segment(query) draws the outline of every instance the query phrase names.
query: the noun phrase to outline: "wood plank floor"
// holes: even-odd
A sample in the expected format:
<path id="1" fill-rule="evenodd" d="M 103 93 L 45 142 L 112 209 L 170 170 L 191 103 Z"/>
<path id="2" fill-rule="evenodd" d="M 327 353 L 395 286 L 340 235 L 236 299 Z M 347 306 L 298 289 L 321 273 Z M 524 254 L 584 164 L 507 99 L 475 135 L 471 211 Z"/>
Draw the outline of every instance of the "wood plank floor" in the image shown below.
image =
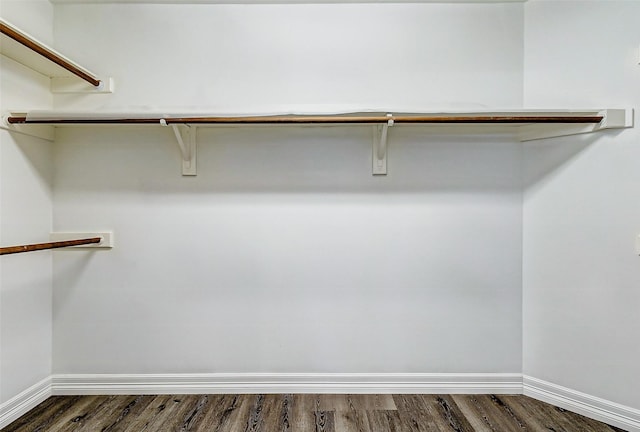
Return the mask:
<path id="1" fill-rule="evenodd" d="M 310 395 L 288 394 L 246 395 L 209 395 L 101 396 L 56 396 L 50 398 L 2 430 L 6 432 L 96 432 L 146 432 L 169 431 L 189 432 L 196 431 L 219 432 L 304 432 L 308 431 L 329 432 L 423 432 L 431 431 L 480 432 L 540 431 L 551 432 L 610 432 L 622 430 L 522 395 Z"/>

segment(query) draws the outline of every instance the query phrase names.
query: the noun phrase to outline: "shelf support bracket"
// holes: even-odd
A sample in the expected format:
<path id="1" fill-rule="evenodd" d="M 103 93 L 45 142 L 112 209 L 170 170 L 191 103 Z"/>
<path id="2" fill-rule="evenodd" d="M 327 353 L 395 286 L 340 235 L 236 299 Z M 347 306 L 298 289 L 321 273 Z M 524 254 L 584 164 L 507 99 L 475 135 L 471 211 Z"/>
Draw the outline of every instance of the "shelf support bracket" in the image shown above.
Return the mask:
<path id="1" fill-rule="evenodd" d="M 9 124 L 8 118 L 12 116 L 22 116 L 26 117 L 28 113 L 14 112 L 9 111 L 3 113 L 2 119 L 0 122 L 0 128 L 8 131 L 38 138 L 53 142 L 55 138 L 55 128 L 51 125 L 35 125 L 13 124 Z"/>
<path id="2" fill-rule="evenodd" d="M 593 112 L 593 115 L 603 116 L 603 120 L 597 124 L 573 124 L 543 125 L 539 124 L 535 125 L 525 125 L 520 128 L 519 137 L 520 141 L 528 141 L 574 135 L 591 133 L 603 130 L 629 128 L 633 127 L 634 111 L 631 107 L 626 109 L 609 109 Z"/>
<path id="3" fill-rule="evenodd" d="M 114 81 L 112 77 L 105 78 L 100 80 L 100 86 L 94 86 L 82 80 L 75 76 L 70 77 L 51 77 L 50 89 L 52 93 L 59 94 L 105 94 L 114 93 Z"/>
<path id="4" fill-rule="evenodd" d="M 197 176 L 196 157 L 197 153 L 196 138 L 197 129 L 195 126 L 170 124 L 175 136 L 182 155 L 182 176 Z M 163 118 L 160 123 L 166 126 L 167 124 Z"/>
<path id="5" fill-rule="evenodd" d="M 372 175 L 387 175 L 387 154 L 388 132 L 388 128 L 394 124 L 394 121 L 391 114 L 387 114 L 388 120 L 386 124 L 380 124 L 374 126 L 372 146 Z"/>

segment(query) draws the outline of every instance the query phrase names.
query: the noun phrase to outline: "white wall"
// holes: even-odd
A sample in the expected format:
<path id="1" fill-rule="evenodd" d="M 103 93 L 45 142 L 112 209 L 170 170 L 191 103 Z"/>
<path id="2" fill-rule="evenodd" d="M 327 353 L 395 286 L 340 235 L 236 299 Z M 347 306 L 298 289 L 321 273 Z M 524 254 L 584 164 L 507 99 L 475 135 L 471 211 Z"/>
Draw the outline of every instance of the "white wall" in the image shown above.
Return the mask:
<path id="1" fill-rule="evenodd" d="M 53 7 L 48 0 L 0 0 L 0 17 L 24 31 L 25 31 L 43 43 L 53 45 Z"/>
<path id="2" fill-rule="evenodd" d="M 154 109 L 186 108 L 219 110 L 227 113 L 313 106 L 328 108 L 343 107 L 438 109 L 496 107 L 520 107 L 522 100 L 522 4 L 417 4 L 233 5 L 102 4 L 98 5 L 57 5 L 56 10 L 56 42 L 71 56 L 82 59 L 88 68 L 116 78 L 117 92 L 112 97 L 79 98 L 75 96 L 56 98 L 56 105 L 67 108 L 80 107 Z"/>
<path id="3" fill-rule="evenodd" d="M 638 309 L 640 302 L 640 260 L 634 249 L 634 241 L 640 230 L 639 172 L 636 164 L 640 158 L 640 129 L 631 129 L 588 137 L 571 137 L 526 145 L 525 151 L 526 184 L 524 206 L 524 374 L 640 409 L 640 394 L 637 379 L 640 374 L 640 316 Z M 635 1 L 531 1 L 526 4 L 525 45 L 525 106 L 636 107 L 636 126 L 640 101 L 639 28 L 640 3 Z"/>
<path id="4" fill-rule="evenodd" d="M 30 254 L 10 255 L 0 257 L 0 405 L 50 375 L 52 360 L 52 263 L 50 251 Z M 52 144 L 36 138 L 0 130 L 0 244 L 4 246 L 44 241 L 48 239 L 52 223 Z M 0 57 L 0 111 L 18 108 L 51 108 L 52 98 L 49 92 L 49 79 L 5 57 Z M 0 12 L 2 17 L 50 42 L 52 38 L 52 6 L 46 1 L 4 1 L 0 2 Z"/>
<path id="5" fill-rule="evenodd" d="M 55 144 L 54 225 L 57 230 L 114 229 L 117 247 L 111 252 L 56 252 L 54 259 L 54 373 L 264 372 L 519 372 L 521 368 L 521 147 L 501 136 L 452 137 L 425 134 L 420 128 L 393 128 L 388 177 L 371 177 L 371 128 L 219 128 L 199 131 L 198 177 L 181 178 L 178 151 L 169 129 L 60 128 Z M 55 99 L 58 106 L 108 108 L 148 106 L 253 111 L 311 104 L 384 107 L 520 107 L 522 94 L 522 5 L 342 5 L 256 6 L 226 5 L 61 5 L 56 7 L 56 40 L 70 55 L 85 59 L 89 67 L 116 76 L 118 92 L 112 96 Z"/>

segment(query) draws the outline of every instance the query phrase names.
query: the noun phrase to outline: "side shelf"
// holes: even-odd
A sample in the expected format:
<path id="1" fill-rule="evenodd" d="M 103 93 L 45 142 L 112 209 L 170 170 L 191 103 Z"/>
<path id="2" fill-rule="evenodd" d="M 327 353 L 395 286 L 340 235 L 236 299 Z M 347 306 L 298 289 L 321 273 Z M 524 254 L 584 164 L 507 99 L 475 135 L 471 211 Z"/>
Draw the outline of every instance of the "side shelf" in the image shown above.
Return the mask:
<path id="1" fill-rule="evenodd" d="M 0 46 L 2 55 L 12 59 L 42 74 L 51 78 L 51 91 L 55 93 L 109 93 L 113 92 L 113 82 L 110 78 L 102 79 L 92 72 L 74 62 L 38 40 L 4 20 L 0 17 Z"/>

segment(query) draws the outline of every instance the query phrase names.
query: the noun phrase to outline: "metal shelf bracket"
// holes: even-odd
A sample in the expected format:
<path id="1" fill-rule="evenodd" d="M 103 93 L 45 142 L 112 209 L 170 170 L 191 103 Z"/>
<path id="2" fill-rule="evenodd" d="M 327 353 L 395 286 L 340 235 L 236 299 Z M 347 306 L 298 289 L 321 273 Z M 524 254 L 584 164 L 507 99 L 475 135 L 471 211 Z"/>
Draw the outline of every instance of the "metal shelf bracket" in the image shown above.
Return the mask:
<path id="1" fill-rule="evenodd" d="M 375 125 L 373 130 L 372 153 L 372 175 L 387 175 L 387 154 L 388 132 L 388 128 L 394 125 L 394 120 L 390 118 L 389 119 L 386 124 Z M 386 117 L 392 117 L 393 115 L 388 113 Z"/>
<path id="2" fill-rule="evenodd" d="M 176 138 L 179 147 L 181 151 L 182 159 L 182 176 L 197 176 L 197 168 L 196 164 L 197 160 L 197 148 L 196 141 L 197 127 L 184 124 L 182 125 L 170 124 Z M 166 120 L 162 119 L 159 121 L 163 126 L 167 126 Z"/>

